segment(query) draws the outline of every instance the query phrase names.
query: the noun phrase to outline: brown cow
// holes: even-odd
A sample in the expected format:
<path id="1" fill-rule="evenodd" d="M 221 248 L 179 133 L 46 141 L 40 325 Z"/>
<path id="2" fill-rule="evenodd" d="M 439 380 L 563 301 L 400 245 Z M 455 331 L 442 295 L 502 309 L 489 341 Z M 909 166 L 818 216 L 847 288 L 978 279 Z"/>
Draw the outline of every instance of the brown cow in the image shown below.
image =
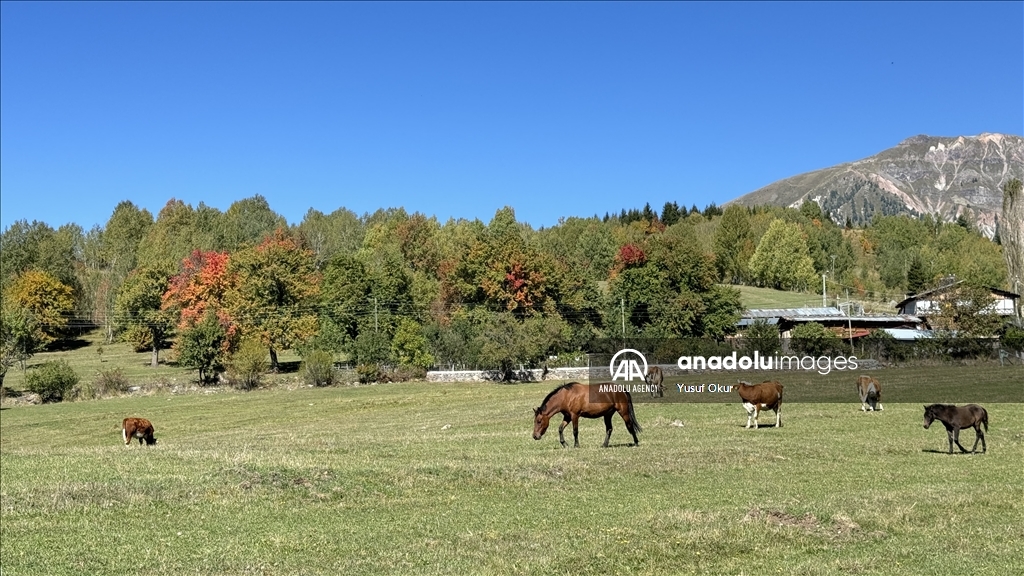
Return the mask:
<path id="1" fill-rule="evenodd" d="M 767 381 L 754 385 L 741 381 L 737 389 L 748 415 L 748 420 L 745 428 L 758 427 L 757 420 L 761 409 L 766 408 L 772 409 L 776 415 L 775 427 L 781 427 L 781 407 L 783 391 L 783 387 L 778 381 Z"/>
<path id="2" fill-rule="evenodd" d="M 880 403 L 881 391 L 881 387 L 878 379 L 868 376 L 860 376 L 857 381 L 857 388 L 862 404 L 862 411 L 874 410 L 882 411 L 883 407 Z"/>
<path id="3" fill-rule="evenodd" d="M 651 386 L 651 396 L 660 398 L 664 396 L 664 387 L 662 383 L 664 378 L 663 371 L 657 366 L 650 366 L 645 379 L 647 384 Z"/>
<path id="4" fill-rule="evenodd" d="M 122 429 L 122 435 L 126 446 L 130 445 L 132 439 L 137 438 L 141 446 L 144 440 L 146 445 L 154 445 L 158 442 L 154 437 L 154 428 L 150 421 L 142 418 L 134 418 L 130 417 L 123 420 Z"/>

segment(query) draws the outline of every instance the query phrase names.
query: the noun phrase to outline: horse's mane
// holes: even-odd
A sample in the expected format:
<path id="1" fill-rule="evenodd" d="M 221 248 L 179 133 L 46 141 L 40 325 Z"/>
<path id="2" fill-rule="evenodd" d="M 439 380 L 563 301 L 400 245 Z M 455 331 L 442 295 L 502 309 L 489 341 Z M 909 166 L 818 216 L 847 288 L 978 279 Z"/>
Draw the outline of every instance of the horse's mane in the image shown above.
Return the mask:
<path id="1" fill-rule="evenodd" d="M 538 409 L 539 411 L 543 412 L 546 407 L 547 402 L 558 392 L 562 390 L 570 388 L 579 383 L 576 382 L 570 382 L 559 386 L 552 390 L 544 399 Z"/>

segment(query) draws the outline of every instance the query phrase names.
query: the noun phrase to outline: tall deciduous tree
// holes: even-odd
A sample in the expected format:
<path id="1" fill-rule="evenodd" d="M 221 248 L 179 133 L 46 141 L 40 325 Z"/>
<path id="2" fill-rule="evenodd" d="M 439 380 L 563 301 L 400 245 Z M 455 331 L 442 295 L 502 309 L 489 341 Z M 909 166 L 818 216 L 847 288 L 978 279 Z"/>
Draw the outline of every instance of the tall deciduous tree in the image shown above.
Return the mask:
<path id="1" fill-rule="evenodd" d="M 334 256 L 340 254 L 354 254 L 363 243 L 364 227 L 358 216 L 349 210 L 341 208 L 327 215 L 312 208 L 307 211 L 303 220 L 298 227 L 298 232 L 304 243 L 313 253 L 314 264 L 317 269 L 323 269 Z"/>
<path id="2" fill-rule="evenodd" d="M 787 223 L 780 219 L 776 219 L 762 238 L 749 263 L 749 267 L 755 281 L 763 286 L 786 290 L 802 290 L 814 285 L 815 277 L 813 262 L 809 255 L 806 242 L 798 225 Z"/>
<path id="3" fill-rule="evenodd" d="M 222 252 L 194 250 L 190 256 L 183 259 L 180 267 L 181 271 L 171 278 L 162 297 L 162 308 L 175 314 L 178 320 L 179 329 L 185 330 L 202 320 L 210 310 L 225 316 L 225 303 L 226 295 L 233 285 L 234 279 L 228 272 L 229 254 Z"/>
<path id="4" fill-rule="evenodd" d="M 659 236 L 651 237 L 643 248 L 629 243 L 620 250 L 614 275 L 609 284 L 610 296 L 607 311 L 608 334 L 614 337 L 640 335 L 648 337 L 675 337 L 704 336 L 719 338 L 734 331 L 739 311 L 738 293 L 734 289 L 716 287 L 717 272 L 712 258 L 699 248 L 693 228 L 687 225 L 676 225 Z"/>
<path id="5" fill-rule="evenodd" d="M 716 265 L 721 278 L 728 283 L 737 284 L 744 281 L 748 273 L 748 263 L 754 252 L 754 242 L 750 226 L 750 221 L 747 209 L 743 206 L 737 205 L 730 205 L 724 211 L 720 225 L 716 231 L 714 247 L 716 258 Z"/>
<path id="6" fill-rule="evenodd" d="M 180 334 L 175 345 L 179 365 L 198 370 L 200 382 L 206 382 L 212 379 L 215 374 L 222 370 L 227 359 L 230 347 L 228 329 L 213 310 L 208 310 L 202 320 Z"/>
<path id="7" fill-rule="evenodd" d="M 994 311 L 994 299 L 989 288 L 968 282 L 958 283 L 940 296 L 938 314 L 928 320 L 937 329 L 956 333 L 958 337 L 983 338 L 993 336 L 1002 325 L 1002 318 Z"/>
<path id="8" fill-rule="evenodd" d="M 173 325 L 173 317 L 162 309 L 163 296 L 169 285 L 169 272 L 167 268 L 151 267 L 141 267 L 132 272 L 126 279 L 119 292 L 115 304 L 115 312 L 121 326 L 130 329 L 128 333 L 148 332 L 151 343 L 151 366 L 156 367 L 159 363 L 159 350 L 167 333 Z"/>
<path id="9" fill-rule="evenodd" d="M 199 248 L 196 238 L 196 223 L 195 212 L 190 205 L 172 198 L 159 213 L 156 220 L 139 243 L 137 259 L 139 265 L 159 268 L 168 267 L 173 268 L 194 250 Z"/>
<path id="10" fill-rule="evenodd" d="M 136 266 L 139 245 L 153 223 L 153 218 L 148 210 L 138 208 L 131 202 L 126 200 L 121 202 L 117 205 L 103 230 L 102 239 L 102 255 L 105 262 L 114 274 L 123 280 Z"/>
<path id="11" fill-rule="evenodd" d="M 38 327 L 37 341 L 46 344 L 58 338 L 73 314 L 75 307 L 74 295 L 71 288 L 49 273 L 37 270 L 28 270 L 17 277 L 4 294 L 4 300 L 31 313 Z"/>
<path id="12" fill-rule="evenodd" d="M 235 253 L 228 264 L 228 272 L 236 278 L 226 297 L 228 312 L 244 334 L 259 338 L 270 350 L 272 370 L 278 368 L 277 351 L 288 348 L 314 336 L 318 327 L 315 305 L 319 294 L 321 277 L 314 269 L 312 253 L 279 229 L 275 234 L 258 245 Z"/>
<path id="13" fill-rule="evenodd" d="M 81 228 L 72 224 L 62 226 L 56 231 L 46 223 L 34 221 L 30 224 L 25 220 L 20 220 L 13 223 L 0 237 L 0 284 L 7 285 L 23 272 L 34 269 L 47 273 L 76 292 L 78 287 L 75 267 L 78 260 L 77 250 L 82 236 Z"/>
<path id="14" fill-rule="evenodd" d="M 248 246 L 255 246 L 277 229 L 282 228 L 286 225 L 285 219 L 277 213 L 273 212 L 265 198 L 259 194 L 255 196 L 234 202 L 224 214 L 221 220 L 225 250 L 232 251 Z"/>
<path id="15" fill-rule="evenodd" d="M 1002 245 L 1008 273 L 1008 280 L 1011 290 L 1020 293 L 1024 288 L 1024 187 L 1020 179 L 1012 179 L 1003 186 L 1003 210 L 999 234 Z"/>
<path id="16" fill-rule="evenodd" d="M 0 318 L 0 387 L 8 369 L 16 363 L 21 363 L 23 370 L 25 360 L 31 357 L 40 345 L 38 325 L 30 311 L 5 298 L 2 303 L 2 318 Z"/>

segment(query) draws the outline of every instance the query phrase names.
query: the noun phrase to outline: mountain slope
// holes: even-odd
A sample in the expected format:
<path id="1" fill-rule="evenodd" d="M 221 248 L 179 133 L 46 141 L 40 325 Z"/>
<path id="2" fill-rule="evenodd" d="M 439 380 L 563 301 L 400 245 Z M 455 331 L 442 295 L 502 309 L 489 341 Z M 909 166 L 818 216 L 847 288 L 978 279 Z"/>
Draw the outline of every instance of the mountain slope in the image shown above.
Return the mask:
<path id="1" fill-rule="evenodd" d="M 763 205 L 798 206 L 808 199 L 816 201 L 836 222 L 843 223 L 848 218 L 855 224 L 867 223 L 876 214 L 934 215 L 945 221 L 951 221 L 963 214 L 990 238 L 995 234 L 1002 207 L 1002 185 L 1012 178 L 1024 179 L 1024 137 L 1004 134 L 983 134 L 972 137 L 945 137 L 915 136 L 869 158 L 799 175 L 776 182 L 731 201 L 745 205 Z"/>

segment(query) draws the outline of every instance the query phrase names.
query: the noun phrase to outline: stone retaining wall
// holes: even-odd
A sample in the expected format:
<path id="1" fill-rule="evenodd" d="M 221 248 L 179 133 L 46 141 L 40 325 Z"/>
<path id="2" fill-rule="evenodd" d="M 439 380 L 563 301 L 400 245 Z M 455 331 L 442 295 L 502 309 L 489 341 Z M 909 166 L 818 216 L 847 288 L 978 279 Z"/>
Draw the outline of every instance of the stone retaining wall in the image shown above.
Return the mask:
<path id="1" fill-rule="evenodd" d="M 536 382 L 548 380 L 571 380 L 584 381 L 589 380 L 590 369 L 586 367 L 572 367 L 566 368 L 534 369 L 515 371 L 515 381 L 528 382 Z M 428 371 L 426 376 L 427 382 L 489 382 L 502 381 L 502 374 L 497 371 L 463 370 L 465 371 Z M 680 370 L 675 364 L 656 365 L 663 370 L 664 376 L 675 376 L 687 374 L 698 374 L 713 373 L 724 378 L 734 375 L 741 379 L 745 371 L 723 370 Z M 863 370 L 873 370 L 882 368 L 878 361 L 871 359 L 858 359 L 858 368 L 854 371 L 848 371 L 851 375 Z M 803 370 L 786 370 L 778 372 L 808 372 Z"/>

